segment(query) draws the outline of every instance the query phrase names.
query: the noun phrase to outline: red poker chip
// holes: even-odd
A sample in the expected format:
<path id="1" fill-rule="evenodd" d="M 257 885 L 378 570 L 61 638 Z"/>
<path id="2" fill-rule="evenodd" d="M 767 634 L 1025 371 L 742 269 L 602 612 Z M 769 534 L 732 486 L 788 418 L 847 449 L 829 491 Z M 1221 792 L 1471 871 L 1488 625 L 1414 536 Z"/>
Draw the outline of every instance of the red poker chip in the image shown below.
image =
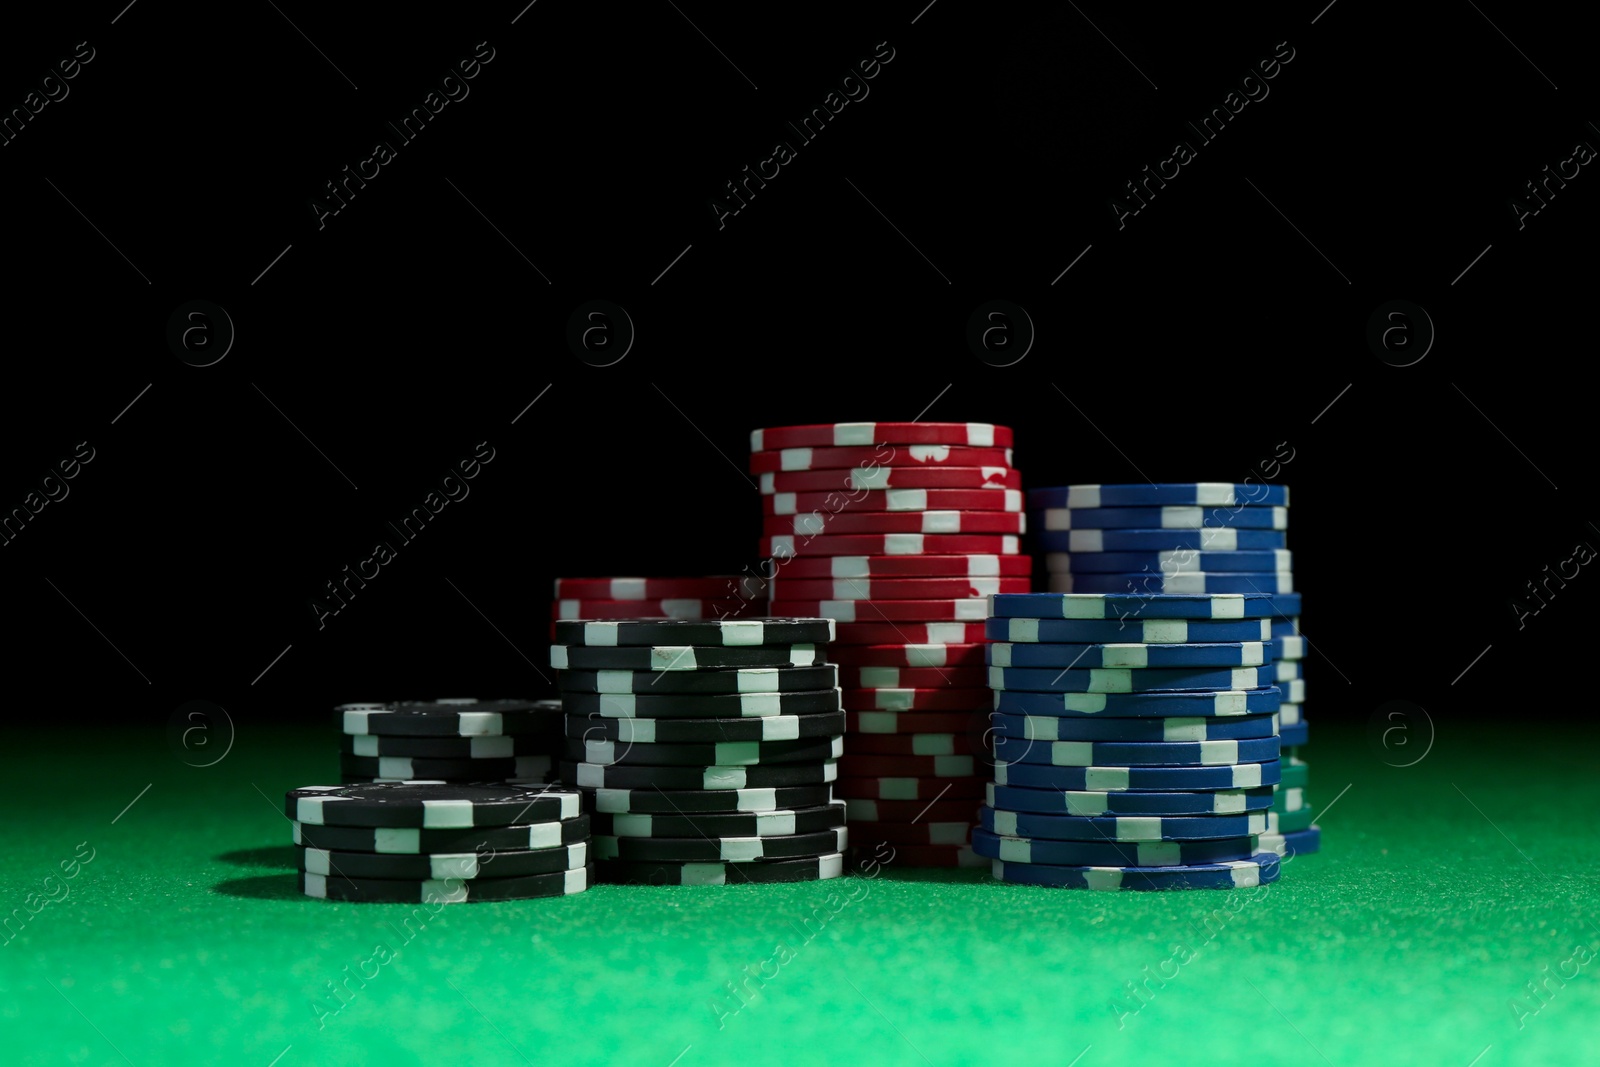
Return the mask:
<path id="1" fill-rule="evenodd" d="M 769 606 L 771 613 L 781 616 L 834 618 L 837 623 L 880 622 L 985 621 L 988 617 L 988 598 L 980 597 L 942 600 L 772 600 Z"/>
<path id="2" fill-rule="evenodd" d="M 799 514 L 766 516 L 763 520 L 763 535 L 815 536 L 825 534 L 900 533 L 959 534 L 1020 534 L 1026 532 L 1026 513 L 995 511 L 944 511 L 857 513 L 828 513 L 813 511 Z"/>
<path id="3" fill-rule="evenodd" d="M 934 801 L 851 799 L 846 804 L 848 825 L 882 823 L 911 824 L 922 822 L 977 822 L 979 803 L 969 799 L 948 798 Z"/>
<path id="4" fill-rule="evenodd" d="M 832 787 L 835 798 L 912 801 L 976 800 L 985 796 L 983 777 L 943 778 L 921 776 L 866 776 L 837 779 Z"/>
<path id="5" fill-rule="evenodd" d="M 970 644 L 890 644 L 853 646 L 830 644 L 827 650 L 828 661 L 844 666 L 880 666 L 920 668 L 982 667 L 985 661 L 986 643 Z"/>
<path id="6" fill-rule="evenodd" d="M 658 600 L 672 598 L 715 599 L 749 599 L 763 596 L 766 582 L 762 579 L 748 574 L 704 577 L 666 578 L 618 577 L 614 578 L 556 578 L 554 584 L 555 599 L 634 600 Z"/>
<path id="7" fill-rule="evenodd" d="M 978 855 L 966 846 L 928 845 L 897 845 L 890 843 L 875 843 L 862 847 L 859 852 L 860 856 L 870 856 L 871 860 L 884 867 L 919 868 L 989 868 L 992 861 Z"/>
<path id="8" fill-rule="evenodd" d="M 869 666 L 851 665 L 838 667 L 839 684 L 844 690 L 888 688 L 892 689 L 913 688 L 978 689 L 987 687 L 988 669 L 982 666 L 941 668 L 923 667 Z M 829 659 L 837 646 L 829 645 Z"/>
<path id="9" fill-rule="evenodd" d="M 944 598 L 967 599 L 1001 593 L 1028 593 L 1031 589 L 1031 579 L 1025 577 L 1011 578 L 972 578 L 886 579 L 864 578 L 794 579 L 784 578 L 774 579 L 773 595 L 787 599 L 850 600 L 926 600 Z"/>
<path id="10" fill-rule="evenodd" d="M 653 600 L 613 600 L 568 598 L 552 602 L 551 619 L 592 619 L 601 620 L 666 618 L 687 619 L 758 618 L 767 615 L 767 602 L 763 599 L 706 599 L 680 598 Z"/>
<path id="11" fill-rule="evenodd" d="M 938 821 L 926 818 L 913 822 L 877 822 L 853 821 L 848 824 L 851 844 L 869 850 L 881 841 L 896 845 L 930 845 L 961 846 L 969 843 L 971 827 L 977 822 L 975 815 L 960 820 Z"/>
<path id="12" fill-rule="evenodd" d="M 947 489 L 1019 489 L 1023 486 L 1021 472 L 1006 466 L 910 468 L 903 467 L 853 468 L 844 470 L 794 471 L 760 474 L 761 493 L 878 490 L 904 488 Z"/>
<path id="13" fill-rule="evenodd" d="M 973 742 L 965 732 L 954 733 L 900 734 L 877 734 L 851 735 L 846 740 L 845 748 L 848 752 L 863 755 L 906 756 L 946 756 L 974 754 Z"/>
<path id="14" fill-rule="evenodd" d="M 815 579 L 853 577 L 888 578 L 985 577 L 1026 577 L 1032 573 L 1032 557 L 1025 555 L 970 554 L 944 555 L 924 554 L 915 556 L 850 556 L 792 557 L 777 562 L 774 577 L 786 579 Z"/>
<path id="15" fill-rule="evenodd" d="M 773 472 L 885 467 L 964 467 L 1011 466 L 1012 460 L 1011 449 L 1002 447 L 966 447 L 946 445 L 884 445 L 857 447 L 797 447 L 752 452 L 749 471 L 756 474 Z"/>
<path id="16" fill-rule="evenodd" d="M 837 759 L 839 778 L 880 777 L 954 778 L 971 778 L 975 775 L 988 776 L 989 767 L 971 754 L 943 756 L 898 756 L 854 755 L 847 753 Z"/>
<path id="17" fill-rule="evenodd" d="M 989 712 L 974 708 L 967 711 L 919 712 L 869 711 L 848 711 L 846 717 L 846 729 L 849 733 L 845 746 L 847 751 L 855 751 L 854 742 L 857 737 L 924 734 L 959 734 L 983 737 L 989 728 Z"/>
<path id="18" fill-rule="evenodd" d="M 974 622 L 950 622 L 942 623 L 916 622 L 886 623 L 855 623 L 836 626 L 836 643 L 841 644 L 925 643 L 971 643 L 986 640 L 985 624 Z"/>
<path id="19" fill-rule="evenodd" d="M 886 490 L 850 490 L 803 492 L 782 492 L 762 497 L 763 514 L 767 516 L 819 512 L 826 514 L 919 512 L 933 510 L 1020 512 L 1024 510 L 1023 494 L 1019 490 L 986 488 L 974 489 L 925 489 L 907 488 Z"/>
<path id="20" fill-rule="evenodd" d="M 985 687 L 957 688 L 852 688 L 841 691 L 841 702 L 850 710 L 874 710 L 892 712 L 928 712 L 945 711 L 986 713 L 993 705 L 993 691 Z"/>
<path id="21" fill-rule="evenodd" d="M 889 533 L 879 534 L 799 536 L 783 535 L 760 538 L 757 551 L 763 556 L 782 558 L 796 556 L 962 554 L 960 553 L 1017 554 L 1020 550 L 1020 539 L 1015 535 L 999 535 Z"/>
<path id="22" fill-rule="evenodd" d="M 860 447 L 881 444 L 942 444 L 970 447 L 1010 447 L 1013 443 L 1012 429 L 1005 426 L 982 423 L 918 422 L 857 422 L 795 425 L 759 429 L 751 431 L 751 451 L 799 447 Z"/>

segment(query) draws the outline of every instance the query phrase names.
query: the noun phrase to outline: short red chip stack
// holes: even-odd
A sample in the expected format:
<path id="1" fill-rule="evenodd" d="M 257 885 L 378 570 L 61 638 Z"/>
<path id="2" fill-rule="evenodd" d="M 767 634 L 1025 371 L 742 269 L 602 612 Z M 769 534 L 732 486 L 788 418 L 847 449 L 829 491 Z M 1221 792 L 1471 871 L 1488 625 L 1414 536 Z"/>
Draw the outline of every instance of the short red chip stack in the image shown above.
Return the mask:
<path id="1" fill-rule="evenodd" d="M 845 423 L 753 430 L 751 470 L 760 477 L 763 506 L 762 556 L 772 558 L 771 613 L 835 618 L 838 636 L 827 654 L 838 666 L 848 727 L 834 795 L 847 800 L 852 844 L 858 854 L 907 867 L 983 866 L 968 846 L 989 765 L 982 749 L 992 696 L 987 687 L 983 637 L 989 593 L 1030 591 L 1031 559 L 1019 553 L 1024 524 L 1020 473 L 1011 467 L 1011 429 L 977 423 Z"/>
<path id="2" fill-rule="evenodd" d="M 609 620 L 660 618 L 695 619 L 754 618 L 766 615 L 767 593 L 765 580 L 749 575 L 670 578 L 644 578 L 638 577 L 556 578 L 551 615 L 551 640 L 555 641 L 555 620 Z"/>

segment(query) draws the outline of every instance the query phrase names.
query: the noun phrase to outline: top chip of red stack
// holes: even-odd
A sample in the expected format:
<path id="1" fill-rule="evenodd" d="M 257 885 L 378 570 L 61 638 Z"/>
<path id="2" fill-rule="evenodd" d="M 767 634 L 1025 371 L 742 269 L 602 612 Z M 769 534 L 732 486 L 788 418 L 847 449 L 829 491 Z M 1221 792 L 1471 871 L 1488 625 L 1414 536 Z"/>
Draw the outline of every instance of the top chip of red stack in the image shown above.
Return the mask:
<path id="1" fill-rule="evenodd" d="M 1012 431 L 1007 427 L 983 423 L 896 423 L 853 422 L 843 423 L 804 425 L 758 429 L 751 431 L 751 451 L 758 452 L 770 449 L 873 446 L 879 444 L 902 445 L 935 444 L 971 447 L 1008 447 L 1012 445 Z"/>

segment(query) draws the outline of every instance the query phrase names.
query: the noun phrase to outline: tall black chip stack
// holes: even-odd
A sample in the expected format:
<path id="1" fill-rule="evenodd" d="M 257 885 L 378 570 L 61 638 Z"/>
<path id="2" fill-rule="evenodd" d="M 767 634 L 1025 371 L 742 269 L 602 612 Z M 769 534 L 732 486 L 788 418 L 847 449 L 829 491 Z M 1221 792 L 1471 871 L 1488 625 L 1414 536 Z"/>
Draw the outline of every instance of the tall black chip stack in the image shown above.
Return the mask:
<path id="1" fill-rule="evenodd" d="M 358 703 L 341 705 L 335 709 L 341 734 L 340 770 L 342 783 L 353 784 L 379 781 L 500 782 L 512 779 L 548 782 L 561 744 L 561 707 L 559 701 L 447 699 L 430 702 Z"/>
<path id="2" fill-rule="evenodd" d="M 814 617 L 745 620 L 558 620 L 551 654 L 566 715 L 561 781 L 580 790 L 593 817 L 597 879 L 604 882 L 667 885 L 749 884 L 833 878 L 843 873 L 845 806 L 831 797 L 845 730 L 835 667 L 825 661 L 826 643 L 835 635 L 832 621 Z"/>

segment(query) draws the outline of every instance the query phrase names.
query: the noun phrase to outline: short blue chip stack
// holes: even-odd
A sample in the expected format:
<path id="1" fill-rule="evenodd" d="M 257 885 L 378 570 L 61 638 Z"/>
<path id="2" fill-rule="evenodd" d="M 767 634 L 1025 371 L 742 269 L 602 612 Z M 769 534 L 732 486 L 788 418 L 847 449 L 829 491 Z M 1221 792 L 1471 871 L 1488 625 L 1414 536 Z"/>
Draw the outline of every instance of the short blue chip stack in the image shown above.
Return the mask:
<path id="1" fill-rule="evenodd" d="M 1263 484 L 1187 483 L 1127 485 L 1082 485 L 1037 489 L 1027 493 L 1031 519 L 1045 557 L 1052 592 L 1139 594 L 1271 594 L 1274 611 L 1270 618 L 1270 682 L 1283 691 L 1278 723 L 1284 763 L 1283 781 L 1275 790 L 1266 842 L 1280 851 L 1313 852 L 1320 846 L 1320 832 L 1312 826 L 1306 791 L 1307 766 L 1301 757 L 1310 732 L 1303 713 L 1305 643 L 1299 632 L 1300 596 L 1293 591 L 1292 554 L 1286 547 L 1289 487 Z"/>

